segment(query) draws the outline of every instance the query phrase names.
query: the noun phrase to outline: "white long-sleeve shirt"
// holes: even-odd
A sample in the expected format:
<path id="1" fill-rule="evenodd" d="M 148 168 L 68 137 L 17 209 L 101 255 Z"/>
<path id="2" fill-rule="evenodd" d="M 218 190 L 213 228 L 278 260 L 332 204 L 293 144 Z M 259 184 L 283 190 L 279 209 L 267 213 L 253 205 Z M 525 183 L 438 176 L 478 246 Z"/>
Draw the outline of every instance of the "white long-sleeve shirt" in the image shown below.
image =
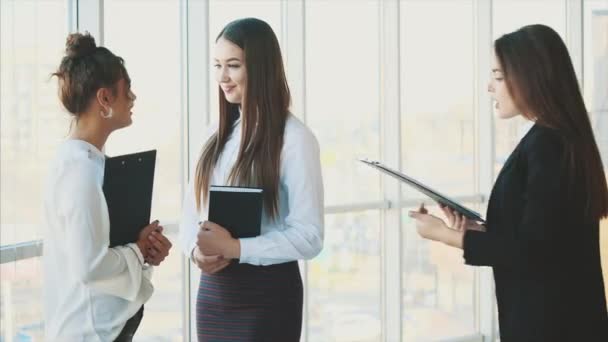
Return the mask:
<path id="1" fill-rule="evenodd" d="M 271 220 L 263 211 L 260 237 L 240 238 L 241 253 L 239 262 L 257 265 L 269 265 L 304 259 L 311 259 L 321 251 L 324 237 L 324 199 L 319 147 L 318 143 L 310 129 L 294 116 L 290 115 L 287 120 L 284 135 L 284 142 L 281 154 L 280 167 L 279 202 L 278 218 Z M 208 205 L 203 205 L 199 213 L 196 207 L 194 184 L 190 181 L 183 203 L 183 210 L 180 225 L 180 242 L 185 254 L 190 258 L 196 245 L 199 228 L 198 222 L 206 220 L 208 215 Z M 237 157 L 241 139 L 241 122 L 239 118 L 229 139 L 226 144 L 212 173 L 210 185 L 228 185 L 228 177 Z"/>
<path id="2" fill-rule="evenodd" d="M 132 317 L 149 298 L 153 291 L 150 280 L 152 269 L 144 265 L 144 259 L 137 245 L 133 243 L 123 246 L 109 248 L 109 215 L 102 189 L 105 157 L 96 147 L 82 140 L 67 140 L 60 147 L 57 155 L 51 166 L 44 203 L 44 249 L 43 254 L 45 331 L 46 341 L 112 341 L 117 337 L 128 319 Z"/>

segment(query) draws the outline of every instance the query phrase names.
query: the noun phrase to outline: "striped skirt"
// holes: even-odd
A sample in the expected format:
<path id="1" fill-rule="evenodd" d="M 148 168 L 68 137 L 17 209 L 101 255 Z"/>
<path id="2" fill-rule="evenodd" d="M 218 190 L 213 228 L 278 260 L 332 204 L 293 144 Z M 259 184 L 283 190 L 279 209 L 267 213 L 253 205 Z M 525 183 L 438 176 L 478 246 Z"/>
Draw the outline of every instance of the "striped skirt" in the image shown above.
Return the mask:
<path id="1" fill-rule="evenodd" d="M 245 264 L 233 263 L 218 273 L 210 275 L 202 273 L 197 297 L 196 318 L 198 342 L 252 341 L 269 341 L 296 342 L 300 339 L 302 320 L 303 291 L 301 278 L 297 261 L 282 264 L 267 266 L 256 266 Z"/>

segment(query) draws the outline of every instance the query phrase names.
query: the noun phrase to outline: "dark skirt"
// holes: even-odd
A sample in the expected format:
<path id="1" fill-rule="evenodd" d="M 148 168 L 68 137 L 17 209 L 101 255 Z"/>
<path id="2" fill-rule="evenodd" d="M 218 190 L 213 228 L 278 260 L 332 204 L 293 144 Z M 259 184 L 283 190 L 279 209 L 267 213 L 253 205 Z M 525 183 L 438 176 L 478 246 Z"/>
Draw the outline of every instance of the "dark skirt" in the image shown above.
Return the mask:
<path id="1" fill-rule="evenodd" d="M 297 261 L 282 264 L 266 266 L 255 266 L 248 264 L 233 263 L 218 273 L 209 275 L 202 272 L 197 299 L 196 316 L 198 342 L 243 341 L 272 341 L 297 342 L 300 338 L 302 322 L 303 288 Z"/>
<path id="2" fill-rule="evenodd" d="M 121 331 L 119 335 L 113 342 L 132 342 L 134 335 L 138 328 L 140 324 L 143 317 L 144 305 L 129 319 L 127 321 L 125 325 Z"/>

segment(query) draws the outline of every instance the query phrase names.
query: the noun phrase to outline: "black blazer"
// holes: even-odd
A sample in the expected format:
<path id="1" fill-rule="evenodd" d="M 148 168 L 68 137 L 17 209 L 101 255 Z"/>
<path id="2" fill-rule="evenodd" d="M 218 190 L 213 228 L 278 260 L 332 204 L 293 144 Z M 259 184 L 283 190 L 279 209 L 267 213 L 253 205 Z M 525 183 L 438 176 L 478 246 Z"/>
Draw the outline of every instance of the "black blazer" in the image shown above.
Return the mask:
<path id="1" fill-rule="evenodd" d="M 498 310 L 501 342 L 521 341 L 608 341 L 608 318 L 601 267 L 599 243 L 599 222 L 586 219 L 581 209 L 573 209 L 577 201 L 567 195 L 567 179 L 563 171 L 563 145 L 559 136 L 552 130 L 535 124 L 521 141 L 505 163 L 493 187 L 488 206 L 486 232 L 467 231 L 463 240 L 464 257 L 467 264 L 479 266 L 492 266 L 494 273 Z"/>

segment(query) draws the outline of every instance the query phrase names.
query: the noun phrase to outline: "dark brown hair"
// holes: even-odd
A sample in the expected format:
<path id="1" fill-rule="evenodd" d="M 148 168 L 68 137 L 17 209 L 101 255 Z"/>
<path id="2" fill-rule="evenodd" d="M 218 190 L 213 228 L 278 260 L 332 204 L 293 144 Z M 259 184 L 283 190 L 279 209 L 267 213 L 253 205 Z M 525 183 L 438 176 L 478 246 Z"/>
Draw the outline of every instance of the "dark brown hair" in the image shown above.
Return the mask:
<path id="1" fill-rule="evenodd" d="M 608 189 L 601 159 L 590 121 L 567 48 L 558 34 L 552 28 L 542 25 L 530 25 L 496 39 L 494 47 L 497 58 L 502 67 L 508 90 L 517 106 L 528 119 L 536 120 L 537 124 L 554 130 L 561 138 L 565 151 L 566 174 L 570 183 L 570 193 L 584 210 L 585 218 L 595 220 L 608 216 Z"/>
<path id="2" fill-rule="evenodd" d="M 123 59 L 115 55 L 105 47 L 97 47 L 94 39 L 89 32 L 69 34 L 66 41 L 65 55 L 62 59 L 58 70 L 51 76 L 57 76 L 59 83 L 59 96 L 66 110 L 76 117 L 86 110 L 100 88 L 110 88 L 115 96 L 117 82 L 124 78 L 128 86 L 130 86 L 130 79 L 125 67 Z"/>
<path id="3" fill-rule="evenodd" d="M 229 180 L 232 185 L 261 187 L 263 191 L 265 211 L 271 217 L 275 217 L 278 212 L 278 198 L 280 174 L 280 157 L 283 144 L 283 135 L 291 98 L 284 70 L 282 57 L 278 41 L 271 27 L 264 21 L 252 17 L 229 22 L 216 39 L 224 38 L 244 50 L 247 84 L 242 103 L 242 125 L 241 140 L 237 160 L 230 173 Z M 226 143 L 232 132 L 233 126 L 238 117 L 238 104 L 232 104 L 227 101 L 219 86 L 219 127 L 217 132 L 211 136 L 203 148 L 196 170 L 195 189 L 197 208 L 201 209 L 201 196 L 206 203 L 211 174 Z"/>

